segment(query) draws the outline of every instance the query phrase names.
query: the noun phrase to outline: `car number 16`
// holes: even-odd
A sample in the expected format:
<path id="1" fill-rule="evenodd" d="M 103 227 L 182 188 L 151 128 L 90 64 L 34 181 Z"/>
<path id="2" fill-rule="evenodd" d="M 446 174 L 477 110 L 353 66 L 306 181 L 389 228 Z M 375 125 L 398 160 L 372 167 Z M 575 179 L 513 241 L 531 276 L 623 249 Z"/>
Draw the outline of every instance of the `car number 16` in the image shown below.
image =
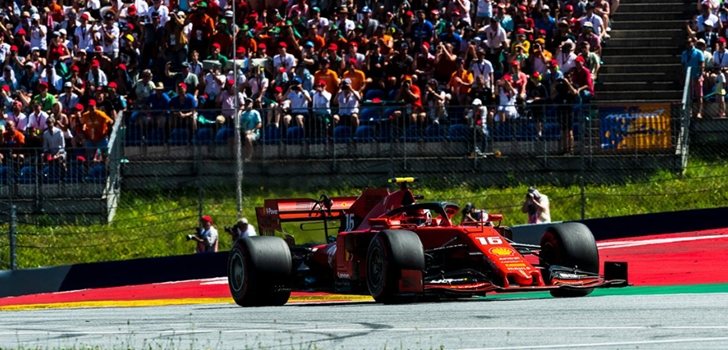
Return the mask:
<path id="1" fill-rule="evenodd" d="M 503 243 L 502 239 L 499 237 L 477 237 L 477 238 L 481 245 L 499 245 Z"/>

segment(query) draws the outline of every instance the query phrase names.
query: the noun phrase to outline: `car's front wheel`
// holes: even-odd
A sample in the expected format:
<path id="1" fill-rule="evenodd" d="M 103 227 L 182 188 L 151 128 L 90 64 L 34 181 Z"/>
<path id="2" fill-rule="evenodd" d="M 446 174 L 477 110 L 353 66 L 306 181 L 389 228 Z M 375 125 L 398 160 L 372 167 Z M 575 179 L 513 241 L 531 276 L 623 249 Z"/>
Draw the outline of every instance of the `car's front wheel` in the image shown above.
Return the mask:
<path id="1" fill-rule="evenodd" d="M 595 240 L 591 232 L 588 227 L 580 223 L 563 223 L 554 225 L 547 230 L 542 237 L 541 242 L 541 249 L 540 256 L 541 264 L 547 267 L 552 266 L 560 266 L 597 274 L 599 273 L 599 256 Z M 578 297 L 585 296 L 591 293 L 594 289 L 575 289 L 562 288 L 551 290 L 551 294 L 556 297 Z M 549 269 L 546 269 L 544 278 L 550 281 L 552 276 L 549 275 Z"/>
<path id="2" fill-rule="evenodd" d="M 418 236 L 414 232 L 403 230 L 386 230 L 377 234 L 370 243 L 367 254 L 367 274 L 366 278 L 368 289 L 375 301 L 383 303 L 391 303 L 406 302 L 412 300 L 413 295 L 405 295 L 400 293 L 399 282 L 403 270 L 423 271 L 425 267 L 425 262 L 423 246 Z"/>

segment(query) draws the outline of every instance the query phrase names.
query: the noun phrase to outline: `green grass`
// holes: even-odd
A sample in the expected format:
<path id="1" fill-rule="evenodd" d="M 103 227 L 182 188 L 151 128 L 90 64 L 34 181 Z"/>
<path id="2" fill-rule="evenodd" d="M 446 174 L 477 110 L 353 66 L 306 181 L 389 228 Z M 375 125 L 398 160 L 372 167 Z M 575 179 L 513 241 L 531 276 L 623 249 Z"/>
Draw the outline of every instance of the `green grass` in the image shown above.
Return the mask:
<path id="1" fill-rule="evenodd" d="M 123 193 L 114 222 L 109 225 L 82 225 L 64 226 L 19 224 L 17 239 L 17 255 L 19 267 L 24 268 L 64 264 L 186 254 L 194 252 L 193 244 L 185 240 L 185 235 L 193 233 L 202 197 L 202 211 L 213 217 L 220 232 L 220 250 L 229 250 L 231 239 L 221 228 L 235 223 L 236 206 L 234 188 L 221 188 L 215 191 L 207 190 L 201 194 L 194 190 L 167 192 Z M 590 218 L 727 206 L 728 202 L 728 163 L 718 160 L 705 161 L 692 161 L 685 174 L 657 173 L 646 181 L 630 182 L 618 185 L 585 185 L 583 200 L 579 186 L 540 186 L 539 190 L 550 197 L 552 221 L 581 219 L 582 203 L 585 203 L 585 217 Z M 488 188 L 466 185 L 443 188 L 423 184 L 416 185 L 415 192 L 424 195 L 425 200 L 447 200 L 464 205 L 467 201 L 494 213 L 504 213 L 506 225 L 523 224 L 527 218 L 520 211 L 520 205 L 528 186 L 524 184 L 505 188 Z M 321 189 L 313 191 L 298 191 L 290 189 L 274 189 L 248 186 L 244 190 L 244 215 L 256 224 L 254 206 L 261 206 L 265 198 L 307 197 L 316 198 L 324 192 L 331 196 L 359 194 L 361 189 L 351 188 Z M 296 225 L 288 225 L 283 228 L 294 235 L 298 242 L 323 239 L 323 233 L 311 231 L 300 233 Z M 8 260 L 8 236 L 4 233 L 0 238 L 0 268 L 6 268 Z M 0 227 L 0 231 L 7 232 L 8 226 Z"/>

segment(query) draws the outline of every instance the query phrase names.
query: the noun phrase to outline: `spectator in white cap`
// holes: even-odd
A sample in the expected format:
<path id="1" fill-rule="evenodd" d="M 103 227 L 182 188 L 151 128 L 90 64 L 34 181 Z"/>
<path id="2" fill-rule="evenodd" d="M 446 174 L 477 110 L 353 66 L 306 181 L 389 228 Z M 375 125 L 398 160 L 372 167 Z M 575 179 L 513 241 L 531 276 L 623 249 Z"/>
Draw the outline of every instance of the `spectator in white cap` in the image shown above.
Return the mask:
<path id="1" fill-rule="evenodd" d="M 710 6 L 703 6 L 701 10 L 702 13 L 696 18 L 697 30 L 698 34 L 705 32 L 709 28 L 706 28 L 705 24 L 707 21 L 711 28 L 717 24 L 720 29 L 721 24 L 719 18 L 714 14 L 710 10 Z"/>
<path id="2" fill-rule="evenodd" d="M 237 241 L 239 239 L 255 236 L 258 236 L 253 226 L 249 224 L 247 218 L 243 218 L 239 220 L 234 226 L 225 228 L 225 231 L 230 234 L 233 242 Z"/>
<path id="3" fill-rule="evenodd" d="M 45 55 L 47 51 L 47 41 L 46 37 L 47 33 L 47 27 L 40 23 L 40 14 L 34 13 L 31 17 L 31 24 L 29 29 L 30 37 L 31 48 L 37 47 L 41 50 L 41 54 Z"/>

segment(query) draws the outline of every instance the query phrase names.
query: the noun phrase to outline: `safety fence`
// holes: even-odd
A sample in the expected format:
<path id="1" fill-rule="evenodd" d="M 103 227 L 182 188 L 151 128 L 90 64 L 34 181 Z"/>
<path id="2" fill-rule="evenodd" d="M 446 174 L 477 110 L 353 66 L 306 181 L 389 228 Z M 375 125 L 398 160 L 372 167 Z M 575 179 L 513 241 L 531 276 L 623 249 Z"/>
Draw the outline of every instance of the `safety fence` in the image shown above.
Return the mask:
<path id="1" fill-rule="evenodd" d="M 370 158 L 396 158 L 437 156 L 462 157 L 475 155 L 544 156 L 576 154 L 592 156 L 613 154 L 674 153 L 679 143 L 682 105 L 665 103 L 628 106 L 605 106 L 529 104 L 510 106 L 461 106 L 443 107 L 440 111 L 423 109 L 418 110 L 406 105 L 366 105 L 347 115 L 310 109 L 294 112 L 278 108 L 254 110 L 243 114 L 259 116 L 262 126 L 255 130 L 242 130 L 243 135 L 253 132 L 251 160 Z M 131 111 L 125 127 L 126 155 L 133 159 L 192 158 L 197 147 L 206 146 L 204 157 L 230 158 L 230 149 L 235 131 L 232 118 L 221 115 L 219 110 L 199 110 L 195 120 L 174 117 L 172 111 Z M 249 118 L 243 116 L 243 124 L 249 124 Z"/>
<path id="2" fill-rule="evenodd" d="M 424 126 L 408 122 L 406 107 L 377 106 L 374 113 L 361 110 L 359 127 L 322 124 L 318 130 L 303 122 L 304 129 L 296 131 L 296 122 L 286 129 L 282 119 L 277 130 L 266 119 L 267 111 L 261 111 L 262 129 L 253 146 L 252 160 L 236 159 L 233 122 L 228 118 L 217 122 L 219 111 L 201 111 L 194 124 L 176 124 L 173 116 L 153 111 L 132 121 L 130 111 L 118 126 L 105 161 L 94 163 L 93 159 L 79 171 L 85 175 L 76 178 L 67 169 L 56 184 L 54 174 L 40 156 L 28 156 L 37 160 L 34 183 L 24 185 L 20 169 L 5 162 L 7 185 L 2 185 L 1 230 L 15 235 L 0 235 L 0 268 L 9 267 L 11 244 L 20 267 L 183 254 L 194 252 L 194 245 L 185 236 L 194 232 L 200 214 L 212 215 L 220 234 L 220 249 L 230 248 L 230 238 L 223 229 L 237 221 L 236 207 L 241 206 L 243 215 L 256 224 L 254 208 L 270 197 L 317 197 L 324 192 L 330 195 L 357 195 L 363 186 L 382 186 L 389 175 L 411 175 L 423 178 L 415 190 L 427 200 L 447 200 L 505 214 L 507 224 L 524 224 L 526 215 L 521 211 L 526 188 L 533 184 L 550 199 L 552 220 L 570 220 L 671 210 L 715 207 L 728 204 L 724 194 L 728 170 L 722 163 L 695 162 L 683 176 L 686 136 L 684 126 L 689 115 L 677 104 L 577 108 L 571 105 L 559 120 L 559 106 L 540 106 L 544 114 L 536 117 L 532 107 L 516 107 L 520 117 L 505 121 L 468 118 L 473 106 L 447 110 L 448 118 L 439 119 L 436 125 L 429 116 Z M 79 214 L 75 224 L 58 225 L 48 214 L 74 208 L 89 193 L 100 194 L 96 215 Z M 573 149 L 562 150 L 562 121 L 567 121 L 574 136 Z M 238 164 L 243 168 L 242 203 L 235 197 Z M 30 199 L 37 211 L 23 216 L 20 199 Z M 107 180 L 96 182 L 92 167 L 104 168 Z M 116 214 L 108 225 L 90 219 L 106 216 Z M 11 230 L 11 204 L 16 206 L 15 228 Z M 68 168 L 78 160 L 69 149 Z"/>

